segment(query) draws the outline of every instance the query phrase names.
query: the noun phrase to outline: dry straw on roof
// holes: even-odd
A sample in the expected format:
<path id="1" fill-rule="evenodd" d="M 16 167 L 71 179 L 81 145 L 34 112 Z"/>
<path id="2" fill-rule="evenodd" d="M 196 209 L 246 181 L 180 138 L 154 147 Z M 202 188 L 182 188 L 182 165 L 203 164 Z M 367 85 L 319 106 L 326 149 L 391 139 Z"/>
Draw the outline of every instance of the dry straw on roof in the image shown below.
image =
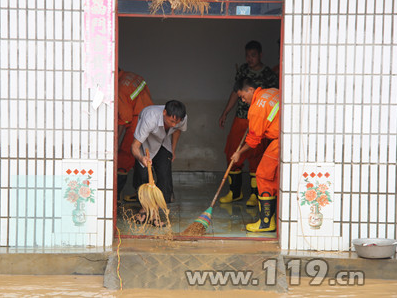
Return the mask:
<path id="1" fill-rule="evenodd" d="M 208 13 L 209 3 L 205 1 L 201 0 L 152 0 L 152 1 L 149 7 L 151 12 L 154 14 L 155 13 L 162 8 L 164 2 L 169 2 L 171 6 L 171 9 L 175 11 L 190 12 L 199 12 L 203 15 L 204 13 Z"/>

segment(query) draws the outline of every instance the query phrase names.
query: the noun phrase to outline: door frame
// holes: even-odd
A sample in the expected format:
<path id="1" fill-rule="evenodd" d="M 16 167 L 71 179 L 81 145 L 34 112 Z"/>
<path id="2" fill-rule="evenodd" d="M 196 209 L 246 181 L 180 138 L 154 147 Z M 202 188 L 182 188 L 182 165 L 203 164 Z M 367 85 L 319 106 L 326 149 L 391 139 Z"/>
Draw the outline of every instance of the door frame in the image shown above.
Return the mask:
<path id="1" fill-rule="evenodd" d="M 118 99 L 118 75 L 119 23 L 119 17 L 149 18 L 173 18 L 196 19 L 245 19 L 250 20 L 254 19 L 267 20 L 280 20 L 280 35 L 279 58 L 279 79 L 280 101 L 283 102 L 282 75 L 282 70 L 284 35 L 284 27 L 285 3 L 282 3 L 282 14 L 279 16 L 247 16 L 223 15 L 219 16 L 215 15 L 201 15 L 179 14 L 174 14 L 173 11 L 170 15 L 156 14 L 144 14 L 122 13 L 118 13 L 118 1 L 116 0 L 115 11 L 115 68 L 114 77 L 115 99 Z M 118 101 L 114 100 L 114 148 L 113 183 L 113 235 L 123 238 L 151 239 L 155 236 L 145 235 L 140 236 L 128 235 L 120 235 L 117 226 L 117 170 L 118 148 L 118 125 L 117 121 L 118 115 Z M 246 237 L 222 237 L 200 236 L 193 237 L 187 236 L 173 236 L 177 240 L 195 240 L 199 239 L 212 240 L 240 240 L 263 241 L 279 241 L 281 226 L 278 220 L 281 202 L 281 198 L 279 196 L 276 212 L 276 238 Z M 230 0 L 232 1 L 225 1 L 225 11 L 228 12 L 229 3 L 242 3 L 242 1 Z M 280 1 L 254 1 L 246 3 L 280 3 Z M 282 109 L 279 109 L 280 119 L 282 119 Z M 281 136 L 281 124 L 279 130 L 279 136 Z M 280 187 L 280 175 L 278 178 L 278 184 Z M 281 152 L 280 141 L 279 143 L 279 154 Z M 280 171 L 281 160 L 279 158 L 279 169 Z M 209 0 L 206 2 L 218 2 L 213 0 Z M 147 1 L 145 0 L 136 0 L 139 1 Z"/>

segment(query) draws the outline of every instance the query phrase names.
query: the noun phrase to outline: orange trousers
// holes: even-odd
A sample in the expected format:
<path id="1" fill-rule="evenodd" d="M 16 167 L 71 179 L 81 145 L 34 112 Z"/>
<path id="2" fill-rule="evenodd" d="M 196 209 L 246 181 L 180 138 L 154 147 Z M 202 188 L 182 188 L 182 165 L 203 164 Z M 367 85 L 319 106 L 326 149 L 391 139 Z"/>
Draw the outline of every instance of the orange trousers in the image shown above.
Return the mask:
<path id="1" fill-rule="evenodd" d="M 256 175 L 258 190 L 258 194 L 261 196 L 263 192 L 269 192 L 271 196 L 277 196 L 278 192 L 279 163 L 279 143 L 278 139 L 274 139 L 276 140 L 272 140 L 264 153 L 256 171 Z M 266 197 L 269 195 L 265 195 Z"/>
<path id="2" fill-rule="evenodd" d="M 229 164 L 231 160 L 230 159 L 237 149 L 238 146 L 248 127 L 248 121 L 249 120 L 235 117 L 231 128 L 228 136 L 224 152 L 226 153 L 227 164 Z M 248 160 L 249 164 L 249 169 L 250 173 L 255 173 L 260 162 L 262 158 L 263 153 L 267 146 L 269 142 L 267 139 L 263 139 L 261 144 L 259 144 L 256 148 L 248 150 L 241 155 L 239 161 L 233 165 L 231 171 L 239 171 L 243 168 L 245 160 Z"/>

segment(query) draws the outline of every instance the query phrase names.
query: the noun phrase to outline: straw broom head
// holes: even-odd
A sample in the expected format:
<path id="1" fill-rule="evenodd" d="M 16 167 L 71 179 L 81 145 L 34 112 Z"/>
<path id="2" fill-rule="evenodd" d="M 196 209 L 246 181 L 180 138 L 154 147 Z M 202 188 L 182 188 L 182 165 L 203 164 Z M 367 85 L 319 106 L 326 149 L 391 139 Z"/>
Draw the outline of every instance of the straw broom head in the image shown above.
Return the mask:
<path id="1" fill-rule="evenodd" d="M 206 230 L 209 226 L 211 223 L 212 211 L 212 207 L 209 207 L 206 211 L 201 214 L 196 220 L 183 231 L 182 235 L 191 236 L 201 236 L 205 234 Z"/>
<path id="2" fill-rule="evenodd" d="M 157 219 L 159 215 L 158 209 L 160 208 L 166 211 L 167 207 L 163 194 L 161 190 L 155 185 L 152 172 L 151 165 L 148 165 L 148 169 L 149 183 L 141 185 L 138 190 L 138 197 L 143 209 L 144 209 L 147 214 L 147 221 L 148 219 L 152 220 L 153 218 Z M 149 157 L 149 152 L 146 148 L 146 156 Z"/>

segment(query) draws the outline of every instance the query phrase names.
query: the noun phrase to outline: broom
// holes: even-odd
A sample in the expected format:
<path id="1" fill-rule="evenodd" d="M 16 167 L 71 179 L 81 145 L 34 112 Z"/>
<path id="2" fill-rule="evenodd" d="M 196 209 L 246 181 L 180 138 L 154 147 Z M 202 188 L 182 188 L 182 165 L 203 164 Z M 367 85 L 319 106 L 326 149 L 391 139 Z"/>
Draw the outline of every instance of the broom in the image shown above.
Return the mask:
<path id="1" fill-rule="evenodd" d="M 167 210 L 167 207 L 162 191 L 155 185 L 151 165 L 148 165 L 148 172 L 149 182 L 140 186 L 138 190 L 138 197 L 141 204 L 147 215 L 146 220 L 145 218 L 145 223 L 147 223 L 149 219 L 151 220 L 155 219 L 160 221 L 159 212 L 159 207 L 165 211 Z M 146 155 L 149 159 L 149 151 L 150 150 L 146 149 Z"/>
<path id="2" fill-rule="evenodd" d="M 229 164 L 229 165 L 226 171 L 219 187 L 211 203 L 210 207 L 205 210 L 193 223 L 182 232 L 182 235 L 191 236 L 202 236 L 211 223 L 211 219 L 212 215 L 213 207 L 225 182 L 230 170 L 234 163 L 233 159 Z M 244 142 L 249 129 L 247 129 L 245 133 L 241 140 L 236 152 L 240 150 Z"/>

